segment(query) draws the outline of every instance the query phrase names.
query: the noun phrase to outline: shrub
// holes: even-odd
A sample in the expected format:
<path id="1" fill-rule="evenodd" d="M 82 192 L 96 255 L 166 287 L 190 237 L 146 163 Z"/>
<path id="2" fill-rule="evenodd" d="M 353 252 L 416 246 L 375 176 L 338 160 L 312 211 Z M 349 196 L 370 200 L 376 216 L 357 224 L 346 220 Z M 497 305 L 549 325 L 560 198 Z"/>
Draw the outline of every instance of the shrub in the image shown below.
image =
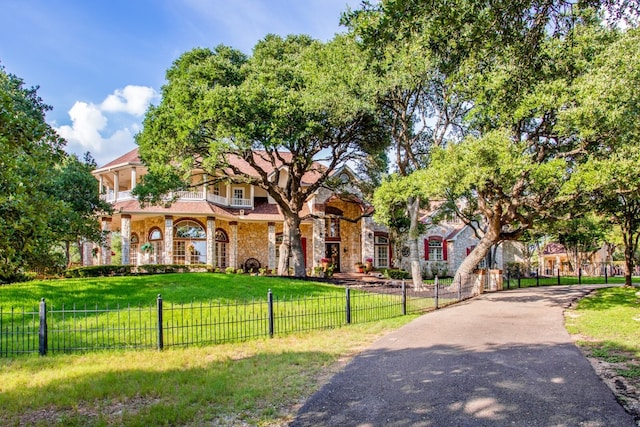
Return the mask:
<path id="1" fill-rule="evenodd" d="M 386 269 L 383 273 L 385 277 L 390 279 L 397 280 L 410 279 L 412 275 L 408 272 L 404 270 L 396 269 Z"/>
<path id="2" fill-rule="evenodd" d="M 228 274 L 234 274 L 235 272 L 235 268 L 233 267 L 229 267 L 225 268 L 225 273 Z"/>

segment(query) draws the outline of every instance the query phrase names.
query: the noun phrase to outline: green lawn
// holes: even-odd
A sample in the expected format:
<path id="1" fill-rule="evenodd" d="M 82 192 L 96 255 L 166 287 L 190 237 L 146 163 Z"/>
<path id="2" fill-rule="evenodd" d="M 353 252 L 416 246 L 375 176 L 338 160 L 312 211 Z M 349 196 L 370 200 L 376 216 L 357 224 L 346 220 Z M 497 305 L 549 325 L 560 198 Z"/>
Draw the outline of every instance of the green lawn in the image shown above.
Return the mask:
<path id="1" fill-rule="evenodd" d="M 367 346 L 376 338 L 412 320 L 416 316 L 403 316 L 388 320 L 270 339 L 262 339 L 239 343 L 163 351 L 115 351 L 73 355 L 0 359 L 0 425 L 69 426 L 95 426 L 118 425 L 129 426 L 176 425 L 274 426 L 287 424 L 299 404 L 319 388 L 321 378 L 338 368 L 335 364 Z"/>
<path id="2" fill-rule="evenodd" d="M 37 354 L 40 347 L 37 302 L 44 297 L 47 303 L 47 344 L 49 353 L 127 348 L 146 349 L 160 347 L 191 346 L 223 343 L 268 337 L 272 333 L 277 336 L 316 329 L 341 327 L 347 323 L 346 293 L 343 287 L 285 278 L 199 273 L 178 274 L 30 282 L 0 287 L 0 355 L 8 356 L 24 353 Z M 352 290 L 350 323 L 364 323 L 403 315 L 401 295 L 375 294 Z M 433 300 L 414 298 L 407 305 L 409 312 L 424 311 L 433 305 Z M 270 310 L 266 297 L 270 289 L 273 293 L 274 303 Z M 155 304 L 158 293 L 163 299 L 161 314 Z"/>
<path id="3" fill-rule="evenodd" d="M 29 308 L 37 307 L 41 298 L 45 298 L 48 304 L 56 307 L 77 305 L 99 306 L 103 307 L 129 304 L 133 306 L 141 305 L 145 306 L 154 304 L 159 293 L 165 302 L 176 304 L 199 302 L 220 301 L 224 302 L 257 299 L 266 300 L 269 288 L 277 298 L 307 296 L 314 296 L 344 292 L 344 289 L 322 283 L 277 277 L 262 277 L 245 275 L 206 273 L 177 273 L 174 274 L 51 280 L 19 283 L 0 287 L 0 307 L 8 310 L 12 307 Z"/>
<path id="4" fill-rule="evenodd" d="M 640 291 L 639 287 L 628 288 L 622 287 L 600 289 L 592 295 L 579 301 L 575 310 L 568 311 L 565 317 L 567 330 L 578 337 L 578 344 L 585 348 L 590 355 L 604 360 L 608 362 L 625 362 L 626 366 L 620 369 L 619 374 L 640 379 L 640 297 L 635 295 Z"/>

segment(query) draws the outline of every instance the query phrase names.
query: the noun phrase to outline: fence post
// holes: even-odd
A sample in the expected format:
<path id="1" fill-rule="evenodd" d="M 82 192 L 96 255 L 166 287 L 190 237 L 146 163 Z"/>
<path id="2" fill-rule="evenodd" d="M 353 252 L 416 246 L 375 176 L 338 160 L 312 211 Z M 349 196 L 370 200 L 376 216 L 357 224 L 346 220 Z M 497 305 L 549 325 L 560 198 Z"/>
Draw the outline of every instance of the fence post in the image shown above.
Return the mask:
<path id="1" fill-rule="evenodd" d="M 520 269 L 518 269 L 517 278 L 517 284 L 518 288 L 521 288 L 521 274 Z"/>
<path id="2" fill-rule="evenodd" d="M 351 312 L 350 293 L 350 288 L 346 287 L 346 322 L 347 324 L 351 324 Z"/>
<path id="3" fill-rule="evenodd" d="M 581 285 L 582 270 L 581 266 L 578 271 L 578 284 Z"/>
<path id="4" fill-rule="evenodd" d="M 510 289 L 510 270 L 507 270 L 506 279 L 507 285 L 507 289 Z"/>
<path id="5" fill-rule="evenodd" d="M 271 289 L 269 289 L 268 292 L 268 329 L 269 337 L 273 339 L 274 331 L 274 320 L 273 299 L 273 294 Z"/>
<path id="6" fill-rule="evenodd" d="M 557 273 L 557 284 L 559 285 L 561 284 L 560 273 L 560 268 L 558 268 Z"/>
<path id="7" fill-rule="evenodd" d="M 439 289 L 438 282 L 438 276 L 436 275 L 434 279 L 434 297 L 435 309 L 438 309 L 439 297 L 439 292 L 438 287 Z"/>
<path id="8" fill-rule="evenodd" d="M 605 264 L 604 272 L 605 280 L 605 284 L 608 284 L 608 278 L 607 267 Z"/>
<path id="9" fill-rule="evenodd" d="M 402 281 L 402 315 L 406 315 L 407 313 L 407 301 L 406 284 L 404 278 Z"/>
<path id="10" fill-rule="evenodd" d="M 164 347 L 163 336 L 163 303 L 162 299 L 161 294 L 158 294 L 157 299 L 157 307 L 158 331 L 157 329 L 158 334 L 158 338 L 157 347 L 159 351 L 162 351 Z"/>
<path id="11" fill-rule="evenodd" d="M 539 275 L 537 271 L 536 274 L 536 286 L 539 287 Z"/>
<path id="12" fill-rule="evenodd" d="M 48 351 L 48 335 L 46 315 L 46 305 L 45 298 L 42 298 L 40 302 L 39 309 L 39 354 L 42 356 L 46 355 Z"/>

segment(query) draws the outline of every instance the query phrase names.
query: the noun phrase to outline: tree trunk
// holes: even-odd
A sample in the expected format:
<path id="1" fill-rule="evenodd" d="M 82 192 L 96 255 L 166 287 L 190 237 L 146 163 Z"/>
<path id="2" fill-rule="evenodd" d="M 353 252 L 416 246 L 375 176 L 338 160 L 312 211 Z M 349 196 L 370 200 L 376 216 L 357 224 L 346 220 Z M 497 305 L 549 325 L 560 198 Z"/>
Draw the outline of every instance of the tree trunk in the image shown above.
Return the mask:
<path id="1" fill-rule="evenodd" d="M 420 264 L 418 240 L 419 233 L 418 226 L 418 218 L 420 202 L 420 197 L 418 196 L 413 199 L 409 198 L 407 202 L 407 209 L 410 219 L 409 237 L 408 241 L 410 252 L 411 272 L 414 289 L 419 290 L 422 285 L 422 273 Z"/>
<path id="2" fill-rule="evenodd" d="M 288 268 L 293 268 L 293 277 L 306 277 L 306 272 L 304 260 L 304 254 L 302 248 L 300 225 L 300 220 L 297 215 L 289 216 L 285 214 L 285 220 L 283 230 L 283 242 L 280 248 L 280 257 L 278 265 L 278 275 L 288 275 Z M 288 265 L 288 260 L 291 255 L 292 265 Z"/>
<path id="3" fill-rule="evenodd" d="M 66 263 L 67 267 L 69 267 L 71 262 L 70 255 L 70 249 L 71 243 L 68 241 L 66 241 L 64 247 L 65 245 L 65 253 Z"/>
<path id="4" fill-rule="evenodd" d="M 471 275 L 478 265 L 486 256 L 494 245 L 499 241 L 501 226 L 498 220 L 488 225 L 486 233 L 482 237 L 476 246 L 463 261 L 456 272 L 454 278 L 454 283 L 464 282 L 470 274 Z"/>
<path id="5" fill-rule="evenodd" d="M 283 231 L 282 242 L 279 249 L 279 256 L 277 270 L 277 274 L 281 276 L 288 275 L 288 262 L 290 254 L 290 233 L 288 224 L 285 218 L 283 226 Z"/>

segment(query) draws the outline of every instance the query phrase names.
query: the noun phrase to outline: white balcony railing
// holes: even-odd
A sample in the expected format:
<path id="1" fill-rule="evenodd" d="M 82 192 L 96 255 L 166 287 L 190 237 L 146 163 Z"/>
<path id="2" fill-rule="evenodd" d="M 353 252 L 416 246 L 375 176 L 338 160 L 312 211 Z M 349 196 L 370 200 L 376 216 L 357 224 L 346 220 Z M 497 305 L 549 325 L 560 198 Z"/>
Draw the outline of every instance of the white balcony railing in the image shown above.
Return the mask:
<path id="1" fill-rule="evenodd" d="M 214 203 L 218 204 L 227 206 L 227 201 L 226 197 L 224 197 L 217 195 L 209 193 L 208 195 L 207 193 L 207 200 L 213 203 Z"/>
<path id="2" fill-rule="evenodd" d="M 179 200 L 180 199 L 185 200 L 203 200 L 203 193 L 201 192 L 185 191 L 179 191 L 175 193 Z"/>
<path id="3" fill-rule="evenodd" d="M 236 198 L 232 198 L 231 201 L 231 206 L 244 207 L 250 207 L 252 206 L 251 199 Z"/>
<path id="4" fill-rule="evenodd" d="M 224 206 L 229 206 L 247 208 L 251 208 L 253 204 L 251 199 L 239 198 L 231 198 L 229 204 L 229 200 L 225 197 L 209 193 L 205 196 L 207 201 Z M 168 199 L 176 196 L 178 200 L 205 200 L 201 191 L 178 191 L 169 195 Z M 127 191 L 121 191 L 117 192 L 117 201 L 135 199 L 130 190 Z M 111 203 L 116 202 L 116 192 L 109 190 L 106 193 L 101 195 L 101 199 Z"/>

